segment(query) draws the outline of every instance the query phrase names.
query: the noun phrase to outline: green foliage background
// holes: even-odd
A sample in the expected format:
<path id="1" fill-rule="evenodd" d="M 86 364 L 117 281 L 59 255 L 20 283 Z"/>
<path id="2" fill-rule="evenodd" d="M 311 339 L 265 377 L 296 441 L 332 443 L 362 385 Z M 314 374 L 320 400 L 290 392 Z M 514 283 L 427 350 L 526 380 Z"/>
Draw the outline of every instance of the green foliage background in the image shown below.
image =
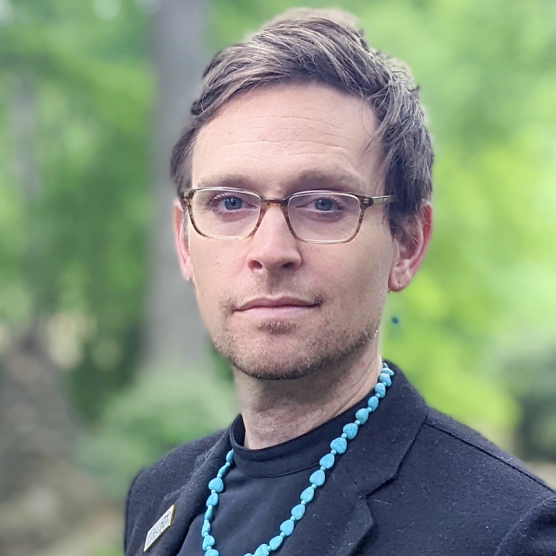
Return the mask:
<path id="1" fill-rule="evenodd" d="M 137 364 L 137 345 L 141 322 L 147 260 L 146 252 L 149 218 L 147 193 L 149 182 L 150 113 L 153 100 L 153 83 L 147 48 L 147 21 L 131 2 L 125 2 L 117 19 L 109 22 L 95 17 L 91 2 L 68 2 L 61 0 L 22 0 L 12 3 L 12 16 L 0 29 L 0 321 L 12 338 L 34 328 L 72 343 L 67 363 L 69 392 L 86 418 L 97 417 L 109 392 L 127 382 Z M 23 108 L 32 125 L 17 136 L 15 119 L 22 90 L 30 99 Z M 22 180 L 13 167 L 24 166 L 36 175 Z M 51 321 L 53 316 L 63 314 L 68 318 Z"/>
<path id="2" fill-rule="evenodd" d="M 434 238 L 426 262 L 409 290 L 390 296 L 383 332 L 383 353 L 403 367 L 432 404 L 509 445 L 521 411 L 536 415 L 537 384 L 553 384 L 556 320 L 556 268 L 553 239 L 556 234 L 556 94 L 556 4 L 551 0 L 345 0 L 340 4 L 360 17 L 369 43 L 407 61 L 420 85 L 436 149 L 434 206 L 436 212 Z M 168 414 L 160 424 L 162 441 L 155 452 L 195 435 L 174 423 L 182 405 L 176 401 L 163 412 L 144 375 L 138 379 L 150 219 L 148 192 L 151 170 L 154 75 L 149 49 L 149 16 L 137 8 L 148 3 L 122 0 L 117 15 L 102 19 L 92 7 L 111 3 L 61 0 L 1 0 L 0 21 L 0 350 L 20 335 L 36 329 L 52 346 L 54 360 L 58 350 L 74 356 L 58 362 L 66 371 L 67 394 L 85 421 L 100 428 L 96 453 L 110 453 L 116 443 L 127 442 L 135 456 L 128 470 L 158 456 L 150 447 L 155 436 L 141 425 L 149 418 L 135 411 L 139 406 L 150 407 L 154 415 Z M 282 0 L 212 0 L 207 48 L 212 52 L 258 28 L 263 21 L 295 3 Z M 31 110 L 31 123 L 21 129 L 15 118 L 22 102 Z M 528 454 L 554 454 L 554 442 L 539 453 L 518 442 Z M 333 6 L 339 3 L 305 1 L 305 6 Z M 537 423 L 549 422 L 556 410 L 550 408 Z M 92 467 L 103 470 L 102 456 Z"/>

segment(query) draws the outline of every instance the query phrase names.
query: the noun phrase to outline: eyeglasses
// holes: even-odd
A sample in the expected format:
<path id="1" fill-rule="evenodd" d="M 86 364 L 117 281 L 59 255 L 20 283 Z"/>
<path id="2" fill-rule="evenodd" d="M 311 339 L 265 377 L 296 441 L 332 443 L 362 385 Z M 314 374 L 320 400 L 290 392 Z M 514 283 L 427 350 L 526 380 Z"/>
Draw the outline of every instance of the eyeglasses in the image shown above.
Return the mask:
<path id="1" fill-rule="evenodd" d="M 396 195 L 374 196 L 370 197 L 327 190 L 314 190 L 297 192 L 283 199 L 266 199 L 251 191 L 226 187 L 216 188 L 189 189 L 181 198 L 182 207 L 188 211 L 194 229 L 204 237 L 229 240 L 248 238 L 254 235 L 269 207 L 275 205 L 281 208 L 290 231 L 296 239 L 309 243 L 347 243 L 356 236 L 361 226 L 365 210 L 373 206 L 398 202 Z"/>

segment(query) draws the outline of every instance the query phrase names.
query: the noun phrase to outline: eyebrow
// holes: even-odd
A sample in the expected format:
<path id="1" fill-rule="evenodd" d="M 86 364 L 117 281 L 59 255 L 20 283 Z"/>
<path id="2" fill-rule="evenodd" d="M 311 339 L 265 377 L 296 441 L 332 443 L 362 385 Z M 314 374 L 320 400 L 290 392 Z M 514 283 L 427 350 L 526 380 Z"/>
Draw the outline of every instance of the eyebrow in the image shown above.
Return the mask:
<path id="1" fill-rule="evenodd" d="M 200 189 L 204 188 L 225 187 L 231 187 L 245 189 L 252 189 L 256 186 L 256 182 L 240 174 L 225 174 L 221 175 L 217 175 L 212 177 L 199 180 L 196 188 Z"/>
<path id="2" fill-rule="evenodd" d="M 303 171 L 293 179 L 286 182 L 288 191 L 293 192 L 304 190 L 317 189 L 327 189 L 366 194 L 365 191 L 368 186 L 356 175 L 342 170 L 329 170 L 311 169 Z M 223 174 L 199 180 L 196 188 L 230 187 L 256 191 L 260 183 L 242 174 Z"/>

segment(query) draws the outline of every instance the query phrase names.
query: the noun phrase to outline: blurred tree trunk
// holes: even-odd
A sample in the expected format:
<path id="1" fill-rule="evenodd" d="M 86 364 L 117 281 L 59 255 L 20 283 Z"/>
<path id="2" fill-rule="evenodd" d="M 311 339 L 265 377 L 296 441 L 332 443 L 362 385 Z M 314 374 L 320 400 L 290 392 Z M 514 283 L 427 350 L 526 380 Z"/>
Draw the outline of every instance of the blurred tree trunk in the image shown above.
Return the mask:
<path id="1" fill-rule="evenodd" d="M 72 415 L 59 387 L 59 371 L 50 363 L 35 332 L 31 331 L 13 342 L 0 359 L 0 555 L 5 556 L 26 556 L 59 540 L 81 519 L 99 507 L 103 500 L 91 480 L 73 467 L 72 454 L 76 428 Z"/>
<path id="2" fill-rule="evenodd" d="M 199 83 L 206 58 L 204 36 L 207 0 L 161 0 L 153 19 L 154 43 L 154 56 L 157 79 L 157 99 L 155 133 L 155 171 L 152 196 L 153 204 L 153 219 L 150 250 L 150 282 L 147 305 L 146 346 L 146 367 L 152 370 L 166 367 L 183 368 L 199 368 L 208 347 L 207 335 L 199 317 L 193 291 L 182 279 L 178 268 L 174 248 L 171 218 L 172 204 L 175 197 L 175 189 L 169 177 L 169 161 L 171 150 L 186 122 L 189 107 Z"/>

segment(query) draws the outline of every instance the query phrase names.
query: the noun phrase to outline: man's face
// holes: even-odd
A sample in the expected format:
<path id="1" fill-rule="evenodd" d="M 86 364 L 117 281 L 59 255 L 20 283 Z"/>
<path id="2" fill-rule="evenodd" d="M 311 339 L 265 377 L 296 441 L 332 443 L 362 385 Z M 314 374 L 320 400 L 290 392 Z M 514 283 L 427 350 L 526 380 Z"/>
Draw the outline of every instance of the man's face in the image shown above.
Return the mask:
<path id="1" fill-rule="evenodd" d="M 201 237 L 188 222 L 187 240 L 180 226 L 180 215 L 176 211 L 176 227 L 183 275 L 193 276 L 200 312 L 216 347 L 240 371 L 261 378 L 294 378 L 336 366 L 367 349 L 373 349 L 390 279 L 399 258 L 398 243 L 391 237 L 383 206 L 367 209 L 359 234 L 351 242 L 340 244 L 309 244 L 298 241 L 291 235 L 280 207 L 270 206 L 254 236 L 241 240 L 224 240 Z M 265 198 L 281 198 L 301 190 L 329 189 L 366 195 L 383 195 L 383 180 L 379 170 L 377 145 L 368 145 L 376 125 L 372 111 L 358 99 L 320 85 L 271 85 L 242 94 L 228 102 L 214 119 L 202 128 L 195 143 L 192 160 L 192 188 L 215 186 L 236 187 L 256 192 Z"/>

